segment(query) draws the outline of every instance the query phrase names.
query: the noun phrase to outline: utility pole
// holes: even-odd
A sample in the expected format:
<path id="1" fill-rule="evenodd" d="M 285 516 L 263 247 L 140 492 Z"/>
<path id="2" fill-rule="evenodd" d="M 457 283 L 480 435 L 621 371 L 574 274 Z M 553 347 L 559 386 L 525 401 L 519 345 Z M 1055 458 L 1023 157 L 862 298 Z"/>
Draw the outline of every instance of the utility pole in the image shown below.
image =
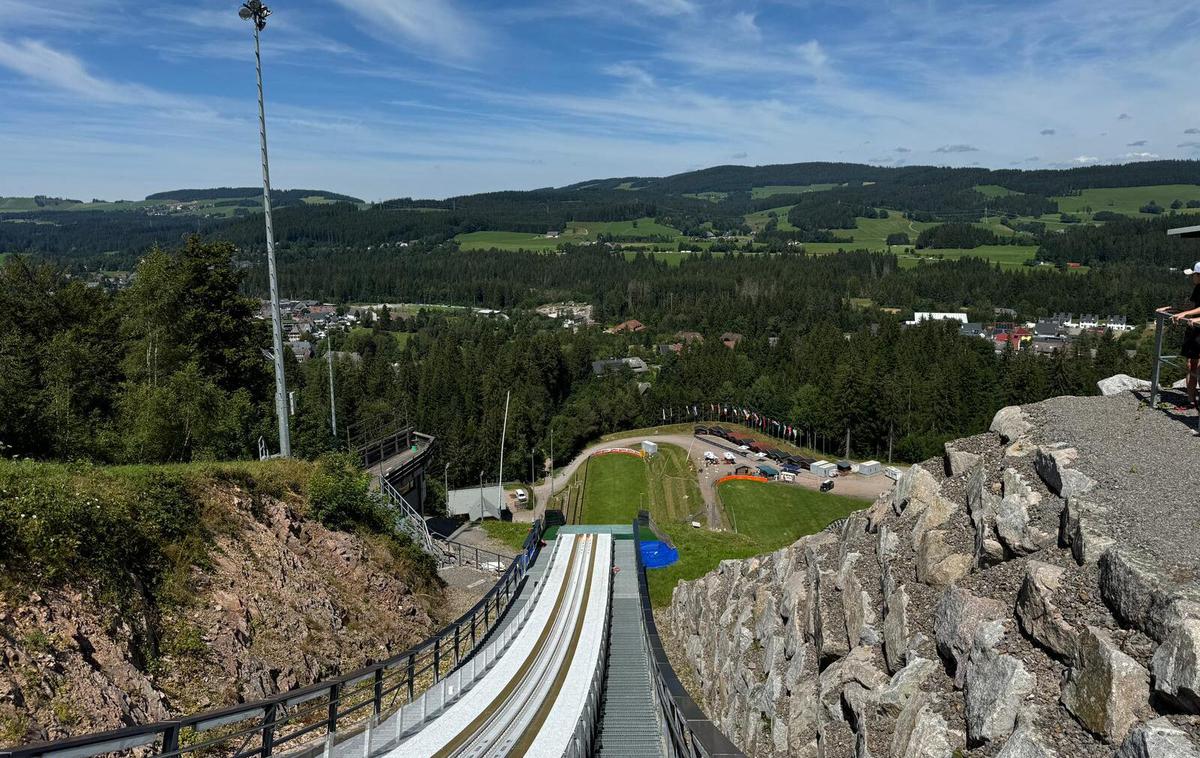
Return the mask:
<path id="1" fill-rule="evenodd" d="M 508 414 L 511 391 L 506 394 L 505 409 L 500 449 L 500 458 L 498 479 L 497 486 L 498 508 L 502 508 L 506 505 L 503 493 L 503 477 L 504 449 L 507 425 Z"/>
<path id="2" fill-rule="evenodd" d="M 337 424 L 335 402 L 335 390 L 333 366 L 332 335 L 332 331 L 327 331 L 327 356 L 330 402 L 330 413 L 332 433 L 336 440 L 337 435 Z"/>
<path id="3" fill-rule="evenodd" d="M 261 160 L 263 179 L 263 201 L 266 236 L 273 336 L 273 343 L 276 391 L 275 396 L 279 432 L 280 456 L 291 457 L 288 398 L 284 369 L 281 308 L 278 287 L 270 194 L 270 185 L 260 44 L 260 32 L 265 28 L 266 20 L 271 12 L 260 0 L 247 0 L 239 11 L 240 18 L 253 21 L 255 47 L 260 135 Z"/>

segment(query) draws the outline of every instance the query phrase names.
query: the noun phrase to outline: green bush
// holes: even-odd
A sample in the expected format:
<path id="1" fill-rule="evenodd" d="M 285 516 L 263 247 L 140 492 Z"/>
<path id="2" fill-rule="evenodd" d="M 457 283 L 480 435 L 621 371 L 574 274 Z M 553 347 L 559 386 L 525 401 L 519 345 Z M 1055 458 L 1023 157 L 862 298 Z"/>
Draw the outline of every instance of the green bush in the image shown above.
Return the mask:
<path id="1" fill-rule="evenodd" d="M 353 456 L 345 453 L 328 453 L 319 458 L 309 482 L 309 501 L 313 516 L 324 525 L 334 529 L 349 531 L 362 527 L 374 532 L 390 532 L 387 510 L 378 493 L 370 492 L 371 476 L 359 467 L 357 459 Z"/>

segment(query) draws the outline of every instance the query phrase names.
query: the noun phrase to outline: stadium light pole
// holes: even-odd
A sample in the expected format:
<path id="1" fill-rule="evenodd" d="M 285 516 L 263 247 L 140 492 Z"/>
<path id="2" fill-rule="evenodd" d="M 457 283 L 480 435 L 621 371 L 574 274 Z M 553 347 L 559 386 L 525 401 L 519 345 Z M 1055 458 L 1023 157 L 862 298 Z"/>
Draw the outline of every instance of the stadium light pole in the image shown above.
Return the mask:
<path id="1" fill-rule="evenodd" d="M 272 322 L 275 380 L 276 390 L 275 395 L 281 457 L 291 457 L 288 398 L 283 357 L 282 321 L 277 274 L 270 194 L 270 186 L 260 45 L 260 32 L 265 28 L 266 20 L 272 11 L 259 0 L 246 0 L 239 11 L 240 19 L 252 21 L 254 30 L 262 172 L 263 176 L 263 201 L 266 235 Z"/>

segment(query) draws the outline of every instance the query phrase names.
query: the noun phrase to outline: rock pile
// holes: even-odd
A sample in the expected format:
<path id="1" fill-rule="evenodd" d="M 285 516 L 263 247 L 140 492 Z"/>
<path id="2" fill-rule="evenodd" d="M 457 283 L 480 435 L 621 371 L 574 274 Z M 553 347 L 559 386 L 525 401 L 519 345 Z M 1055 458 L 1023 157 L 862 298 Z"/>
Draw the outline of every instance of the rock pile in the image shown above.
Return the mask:
<path id="1" fill-rule="evenodd" d="M 1200 593 L 1196 575 L 1150 540 L 1140 541 L 1114 529 L 1127 506 L 1106 494 L 1114 472 L 1080 469 L 1095 456 L 1070 439 L 1052 439 L 1059 427 L 1049 421 L 1076 399 L 1065 398 L 1026 408 L 1006 408 L 996 416 L 991 433 L 949 443 L 944 458 L 912 467 L 889 493 L 839 526 L 765 556 L 722 563 L 716 572 L 676 587 L 666 625 L 677 644 L 677 666 L 699 685 L 696 695 L 712 719 L 748 754 L 766 756 L 929 756 L 1001 756 L 1005 758 L 1108 756 L 1162 758 L 1200 754 Z M 1136 405 L 1127 398 L 1095 398 L 1117 417 Z M 1180 499 L 1200 526 L 1199 490 Z"/>

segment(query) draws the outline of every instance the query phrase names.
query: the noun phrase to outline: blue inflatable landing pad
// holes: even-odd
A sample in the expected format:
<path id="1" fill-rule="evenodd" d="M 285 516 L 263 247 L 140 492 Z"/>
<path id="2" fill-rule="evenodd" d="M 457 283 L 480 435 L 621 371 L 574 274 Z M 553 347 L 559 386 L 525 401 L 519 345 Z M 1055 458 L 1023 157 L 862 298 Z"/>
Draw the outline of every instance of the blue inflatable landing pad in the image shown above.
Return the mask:
<path id="1" fill-rule="evenodd" d="M 661 541 L 652 540 L 640 542 L 640 547 L 642 563 L 647 569 L 660 568 L 672 565 L 679 560 L 678 550 Z"/>

